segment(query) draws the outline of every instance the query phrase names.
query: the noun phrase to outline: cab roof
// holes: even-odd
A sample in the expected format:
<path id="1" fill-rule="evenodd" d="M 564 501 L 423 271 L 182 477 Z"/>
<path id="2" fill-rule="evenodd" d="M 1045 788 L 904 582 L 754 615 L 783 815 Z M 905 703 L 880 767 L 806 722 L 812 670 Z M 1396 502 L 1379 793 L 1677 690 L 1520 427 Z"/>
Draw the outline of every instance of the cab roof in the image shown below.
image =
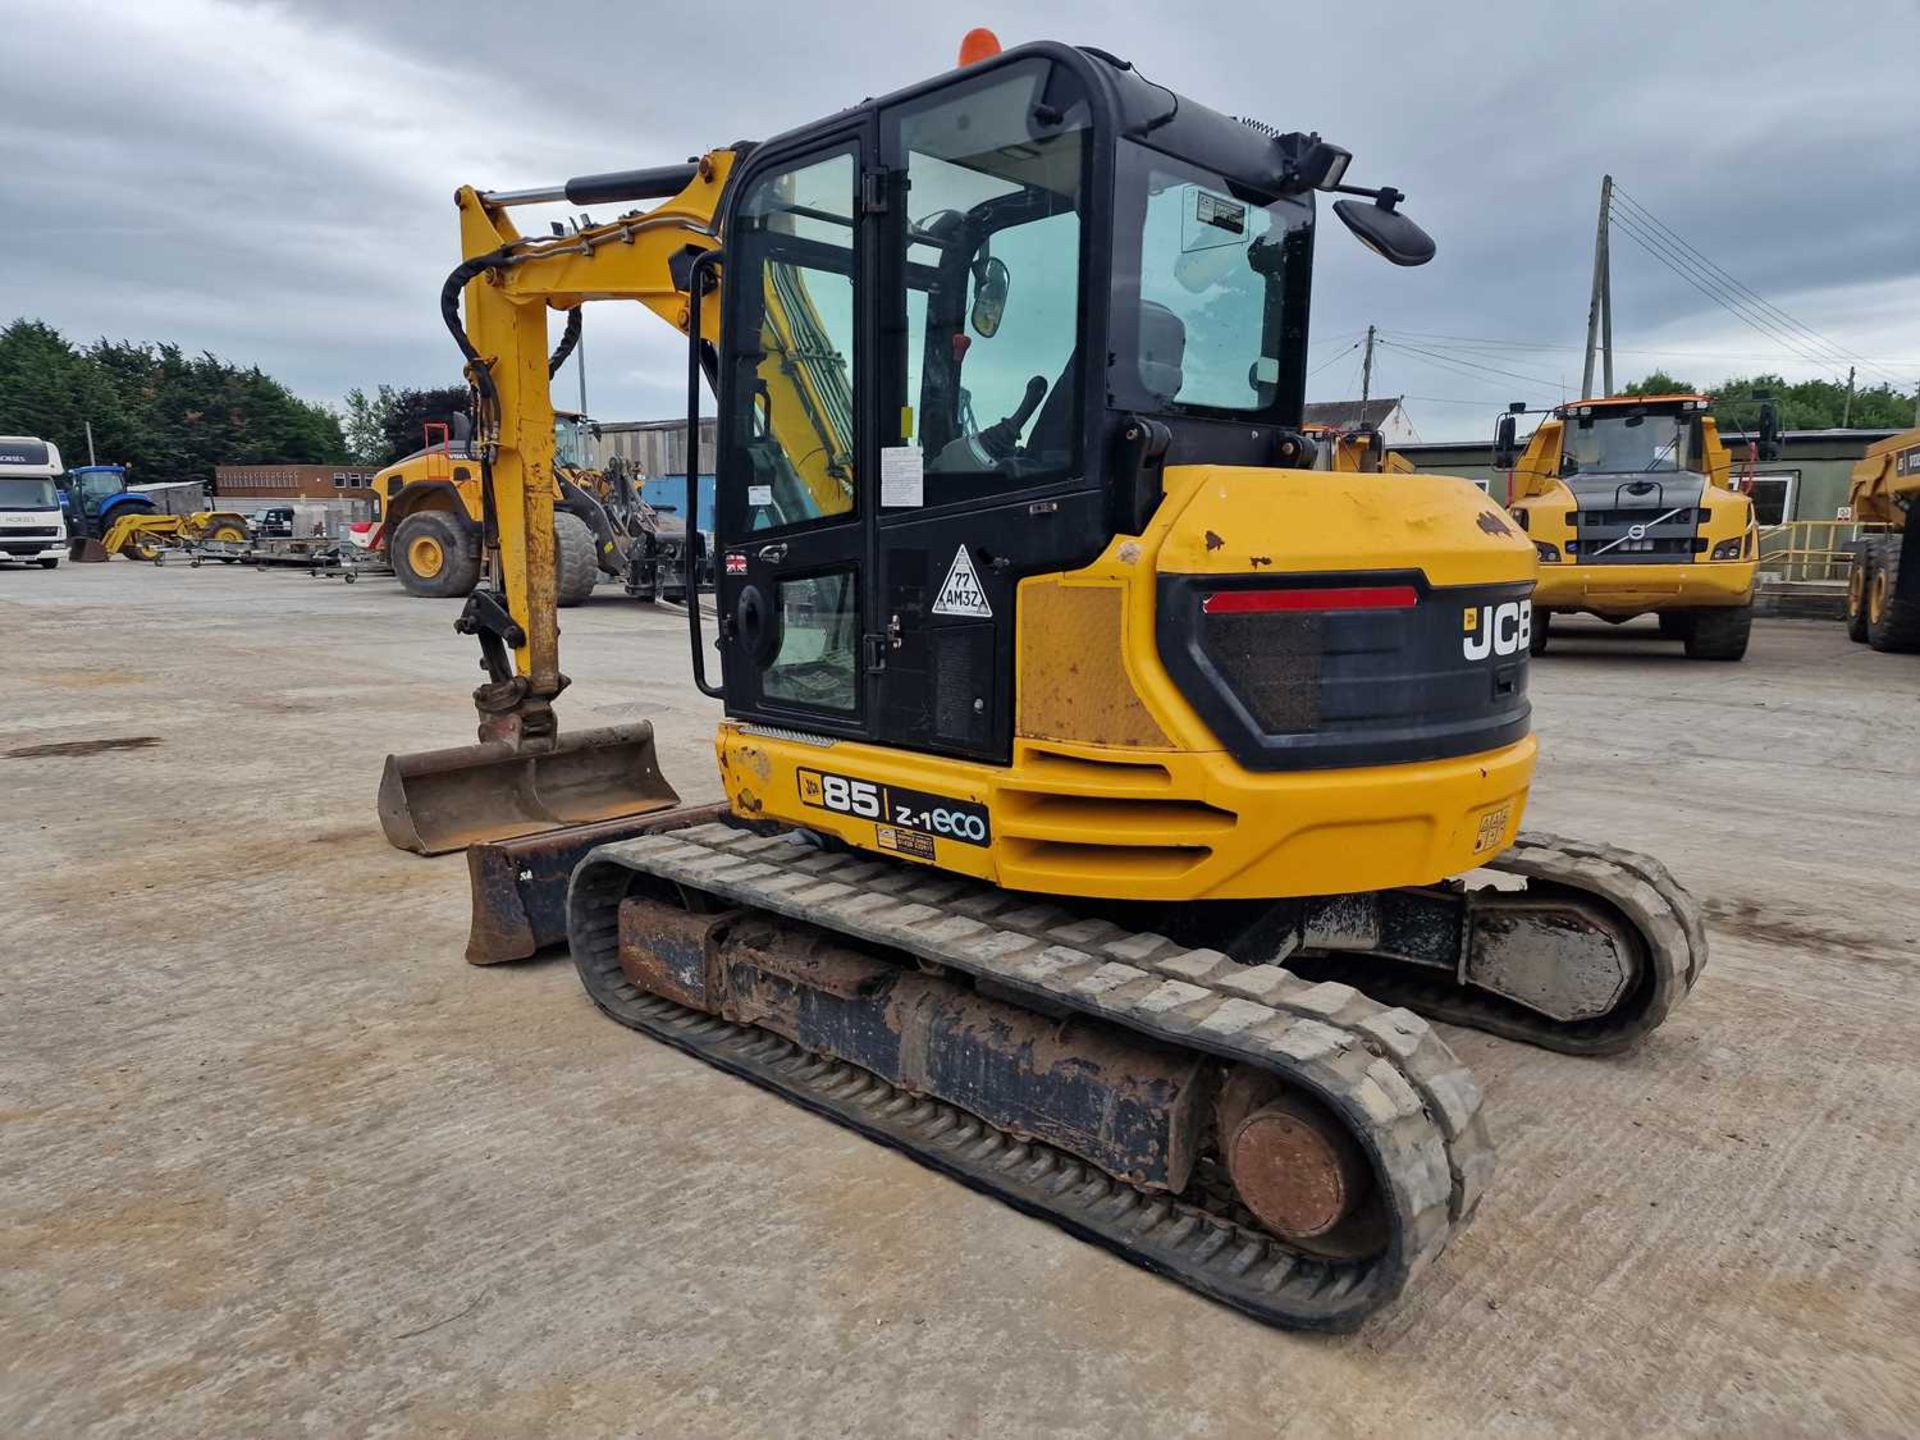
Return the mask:
<path id="1" fill-rule="evenodd" d="M 1555 414 L 1564 415 L 1592 409 L 1680 406 L 1686 405 L 1690 408 L 1709 409 L 1714 402 L 1714 396 L 1690 392 L 1674 392 L 1654 395 L 1624 395 L 1583 399 L 1567 402 L 1556 408 Z"/>

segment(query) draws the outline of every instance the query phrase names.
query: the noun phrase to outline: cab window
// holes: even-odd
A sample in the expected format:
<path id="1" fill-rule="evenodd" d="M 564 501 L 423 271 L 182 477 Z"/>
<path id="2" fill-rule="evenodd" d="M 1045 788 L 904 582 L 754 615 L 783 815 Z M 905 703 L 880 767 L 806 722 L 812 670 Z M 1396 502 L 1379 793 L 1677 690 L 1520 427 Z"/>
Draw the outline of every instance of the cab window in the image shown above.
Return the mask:
<path id="1" fill-rule="evenodd" d="M 760 177 L 744 197 L 731 222 L 730 267 L 745 286 L 734 320 L 759 343 L 739 346 L 733 383 L 746 404 L 735 407 L 739 452 L 749 462 L 729 484 L 745 483 L 746 496 L 723 496 L 723 505 L 744 505 L 747 528 L 755 531 L 818 523 L 853 513 L 855 498 L 855 157 L 848 151 Z"/>
<path id="2" fill-rule="evenodd" d="M 1066 70 L 1035 60 L 925 103 L 903 106 L 883 118 L 883 147 L 897 204 L 891 207 L 892 290 L 886 306 L 900 341 L 890 375 L 898 424 L 881 438 L 924 474 L 921 503 L 929 506 L 968 501 L 1081 474 L 1079 371 L 1082 229 L 1089 107 Z"/>

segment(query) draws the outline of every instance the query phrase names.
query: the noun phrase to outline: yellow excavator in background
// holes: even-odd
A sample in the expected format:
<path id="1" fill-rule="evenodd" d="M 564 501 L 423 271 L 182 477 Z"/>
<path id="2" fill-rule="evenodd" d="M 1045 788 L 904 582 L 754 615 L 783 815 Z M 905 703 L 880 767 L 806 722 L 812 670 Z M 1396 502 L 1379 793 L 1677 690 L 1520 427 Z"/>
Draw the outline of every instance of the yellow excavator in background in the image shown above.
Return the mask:
<path id="1" fill-rule="evenodd" d="M 1629 1048 L 1684 998 L 1707 955 L 1698 909 L 1658 862 L 1626 851 L 1519 831 L 1535 756 L 1526 691 L 1533 546 L 1472 483 L 1442 476 L 1316 471 L 1301 418 L 1317 193 L 1368 247 L 1405 266 L 1434 252 L 1393 191 L 1346 184 L 1349 154 L 1315 136 L 1242 122 L 1178 95 L 1106 52 L 1047 43 L 1008 50 L 975 31 L 957 70 L 786 133 L 679 165 L 458 197 L 464 259 L 443 289 L 443 313 L 473 382 L 489 573 L 459 622 L 482 646 L 479 746 L 388 760 L 380 813 L 394 843 L 432 853 L 491 834 L 470 852 L 480 962 L 565 934 L 586 991 L 608 1015 L 1267 1322 L 1348 1329 L 1400 1293 L 1471 1217 L 1494 1164 L 1476 1083 L 1418 1012 L 1576 1054 Z M 688 435 L 698 435 L 702 386 L 717 390 L 716 638 L 688 606 L 693 679 L 725 708 L 715 741 L 726 803 L 674 809 L 646 725 L 561 734 L 547 316 L 618 298 L 647 306 L 688 339 Z M 653 203 L 560 239 L 520 234 L 515 206 Z"/>
<path id="2" fill-rule="evenodd" d="M 564 607 L 587 601 L 602 574 L 621 578 L 628 594 L 644 598 L 678 598 L 686 530 L 679 520 L 646 504 L 626 463 L 617 459 L 601 470 L 591 465 L 592 422 L 577 412 L 555 411 L 556 601 Z M 415 596 L 458 599 L 472 593 L 481 576 L 485 507 L 467 416 L 461 415 L 448 424 L 429 424 L 422 448 L 379 471 L 371 485 L 381 516 L 373 547 L 386 553 L 404 590 Z M 548 362 L 557 370 L 578 338 L 576 324 Z"/>
<path id="3" fill-rule="evenodd" d="M 1416 473 L 1416 466 L 1401 453 L 1386 449 L 1384 437 L 1378 430 L 1367 426 L 1346 430 L 1336 426 L 1308 423 L 1300 428 L 1314 447 L 1313 469 L 1344 471 L 1356 473 Z"/>
<path id="4" fill-rule="evenodd" d="M 1552 409 L 1519 454 L 1515 426 L 1525 406 L 1515 406 L 1497 422 L 1494 466 L 1511 472 L 1510 511 L 1533 542 L 1540 564 L 1531 636 L 1533 654 L 1545 653 L 1555 613 L 1588 612 L 1616 625 L 1650 612 L 1658 617 L 1662 636 L 1682 640 L 1691 658 L 1733 661 L 1743 658 L 1749 641 L 1759 538 L 1751 498 L 1735 488 L 1732 456 L 1719 436 L 1711 397 L 1691 393 L 1581 400 Z M 1770 404 L 1764 408 L 1759 457 L 1775 458 L 1777 436 Z"/>
<path id="5" fill-rule="evenodd" d="M 1883 651 L 1920 651 L 1920 558 L 1908 563 L 1903 549 L 1904 530 L 1920 489 L 1920 428 L 1914 428 L 1873 444 L 1852 471 L 1849 496 L 1851 518 L 1856 525 L 1886 527 L 1879 533 L 1855 541 L 1849 573 L 1847 622 L 1849 638 Z"/>

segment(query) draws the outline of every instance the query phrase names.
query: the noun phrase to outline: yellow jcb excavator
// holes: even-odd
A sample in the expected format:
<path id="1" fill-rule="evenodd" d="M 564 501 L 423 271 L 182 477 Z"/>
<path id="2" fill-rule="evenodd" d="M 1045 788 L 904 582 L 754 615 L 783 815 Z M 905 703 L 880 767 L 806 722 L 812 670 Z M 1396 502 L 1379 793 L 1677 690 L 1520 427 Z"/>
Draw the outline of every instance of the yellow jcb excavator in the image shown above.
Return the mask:
<path id="1" fill-rule="evenodd" d="M 1396 264 L 1423 264 L 1434 248 L 1388 190 L 1345 184 L 1348 154 L 1312 135 L 1258 127 L 1179 96 L 1104 51 L 1038 43 L 999 53 L 976 35 L 964 68 L 776 137 L 673 165 L 516 192 L 458 192 L 464 255 L 442 305 L 476 388 L 492 575 L 462 619 L 484 651 L 480 747 L 389 762 L 381 809 L 395 843 L 432 851 L 481 833 L 523 836 L 473 848 L 476 961 L 503 958 L 564 930 L 586 990 L 607 1014 L 1219 1300 L 1275 1324 L 1348 1329 L 1397 1295 L 1472 1215 L 1494 1164 L 1477 1086 L 1418 1012 L 1573 1053 L 1617 1052 L 1659 1025 L 1706 959 L 1699 911 L 1656 860 L 1518 830 L 1536 755 L 1526 695 L 1532 545 L 1470 482 L 1435 476 L 1316 471 L 1300 428 L 1317 190 L 1359 238 Z M 689 435 L 707 382 L 718 390 L 716 641 L 688 607 L 693 676 L 725 709 L 715 742 L 727 803 L 674 809 L 645 727 L 558 740 L 547 313 L 611 298 L 640 301 L 688 337 Z M 564 199 L 577 206 L 658 202 L 560 240 L 519 234 L 513 207 Z"/>

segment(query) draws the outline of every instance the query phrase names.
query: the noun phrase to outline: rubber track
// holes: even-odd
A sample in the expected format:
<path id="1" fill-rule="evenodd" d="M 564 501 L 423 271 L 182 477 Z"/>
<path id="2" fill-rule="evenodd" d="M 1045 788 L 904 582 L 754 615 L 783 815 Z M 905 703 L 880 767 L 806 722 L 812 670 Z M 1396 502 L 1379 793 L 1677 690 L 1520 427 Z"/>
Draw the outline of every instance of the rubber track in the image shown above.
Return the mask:
<path id="1" fill-rule="evenodd" d="M 1486 868 L 1594 896 L 1612 905 L 1633 927 L 1641 940 L 1646 970 L 1617 1010 L 1588 1021 L 1560 1022 L 1492 993 L 1461 985 L 1426 968 L 1397 961 L 1356 966 L 1354 982 L 1376 999 L 1409 1008 L 1422 1015 L 1565 1053 L 1596 1055 L 1626 1051 L 1666 1020 L 1706 967 L 1707 940 L 1701 907 L 1657 859 L 1636 851 L 1524 831 L 1513 846 Z"/>
<path id="2" fill-rule="evenodd" d="M 569 896 L 569 941 L 586 990 L 613 1018 L 756 1081 L 1158 1273 L 1270 1323 L 1306 1329 L 1349 1330 L 1401 1293 L 1470 1218 L 1494 1167 L 1477 1084 L 1427 1024 L 1408 1010 L 1382 1006 L 1341 982 L 1312 983 L 1275 966 L 1249 966 L 1043 901 L 901 862 L 829 852 L 718 823 L 608 845 L 591 853 L 575 873 Z M 618 966 L 617 907 L 644 875 L 733 907 L 781 916 L 987 980 L 1051 1013 L 1071 1010 L 1187 1048 L 1265 1070 L 1315 1094 L 1345 1119 L 1372 1157 L 1393 1226 L 1388 1248 L 1372 1260 L 1340 1262 L 1313 1259 L 1218 1212 L 1132 1187 L 1074 1159 L 994 1130 L 948 1106 L 904 1096 L 862 1070 L 768 1045 L 776 1037 L 672 1004 L 633 985 Z M 980 1133 L 972 1143 L 954 1140 L 941 1119 L 957 1116 Z"/>

